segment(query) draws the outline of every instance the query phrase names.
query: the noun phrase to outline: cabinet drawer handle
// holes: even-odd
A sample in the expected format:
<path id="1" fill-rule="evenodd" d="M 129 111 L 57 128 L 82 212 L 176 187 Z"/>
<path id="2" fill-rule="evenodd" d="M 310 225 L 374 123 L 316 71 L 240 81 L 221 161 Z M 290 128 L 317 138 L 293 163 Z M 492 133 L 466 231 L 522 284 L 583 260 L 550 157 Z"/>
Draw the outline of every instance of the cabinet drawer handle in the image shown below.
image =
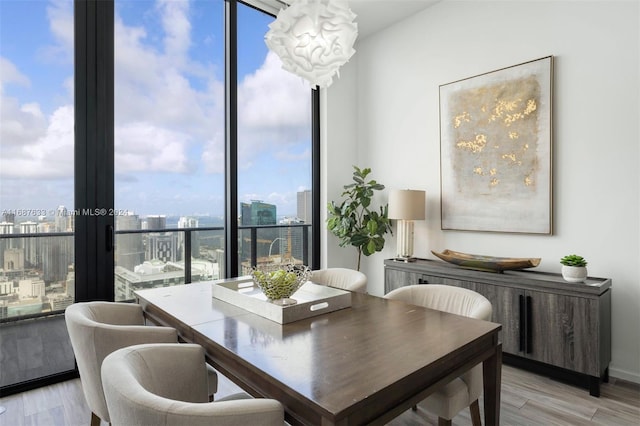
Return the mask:
<path id="1" fill-rule="evenodd" d="M 525 300 L 523 295 L 519 295 L 519 351 L 525 351 L 526 336 L 525 331 L 526 322 L 525 311 Z"/>
<path id="2" fill-rule="evenodd" d="M 526 301 L 527 323 L 526 321 L 527 326 L 526 331 L 527 338 L 526 347 L 526 353 L 532 353 L 532 297 L 527 295 Z"/>

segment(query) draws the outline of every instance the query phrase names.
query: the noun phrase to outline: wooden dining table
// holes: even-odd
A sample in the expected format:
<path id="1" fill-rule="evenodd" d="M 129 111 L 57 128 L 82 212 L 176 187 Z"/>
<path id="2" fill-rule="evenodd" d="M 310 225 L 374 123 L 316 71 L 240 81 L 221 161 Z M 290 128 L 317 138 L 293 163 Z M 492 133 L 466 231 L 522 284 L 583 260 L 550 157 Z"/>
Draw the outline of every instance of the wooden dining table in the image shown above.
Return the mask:
<path id="1" fill-rule="evenodd" d="M 212 281 L 178 286 L 140 290 L 135 293 L 149 323 L 177 328 L 181 340 L 203 346 L 209 363 L 253 396 L 277 399 L 285 408 L 285 419 L 292 424 L 317 425 L 343 425 L 384 424 L 421 401 L 436 389 L 479 363 L 483 363 L 484 408 L 485 426 L 499 425 L 502 353 L 499 338 L 501 325 L 424 308 L 365 294 L 353 293 L 351 307 L 285 324 L 281 324 L 212 297 Z"/>

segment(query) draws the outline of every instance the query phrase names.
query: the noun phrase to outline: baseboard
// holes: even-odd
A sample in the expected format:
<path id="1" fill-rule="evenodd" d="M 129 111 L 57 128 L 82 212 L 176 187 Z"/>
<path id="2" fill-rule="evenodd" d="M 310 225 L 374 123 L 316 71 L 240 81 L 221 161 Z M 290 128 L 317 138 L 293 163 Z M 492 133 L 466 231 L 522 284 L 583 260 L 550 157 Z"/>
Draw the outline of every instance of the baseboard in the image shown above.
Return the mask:
<path id="1" fill-rule="evenodd" d="M 27 391 L 50 385 L 77 378 L 79 378 L 78 370 L 72 370 L 26 381 L 16 384 L 8 385 L 0 388 L 0 395 L 3 397 Z"/>
<path id="2" fill-rule="evenodd" d="M 635 383 L 640 385 L 640 374 L 632 372 L 627 371 L 613 367 L 609 367 L 609 373 L 610 377 L 627 381 Z"/>
<path id="3" fill-rule="evenodd" d="M 503 360 L 504 364 L 510 365 L 533 372 L 537 374 L 549 377 L 555 380 L 575 386 L 583 388 L 588 390 L 590 382 L 588 375 L 572 371 L 518 356 L 506 353 L 503 353 Z"/>
<path id="4" fill-rule="evenodd" d="M 542 363 L 503 352 L 503 359 L 504 363 L 510 365 L 550 377 L 563 382 L 588 389 L 589 385 L 589 376 L 584 374 L 572 372 L 572 371 Z M 640 385 L 640 374 L 609 366 L 608 373 L 609 377 L 635 383 Z"/>

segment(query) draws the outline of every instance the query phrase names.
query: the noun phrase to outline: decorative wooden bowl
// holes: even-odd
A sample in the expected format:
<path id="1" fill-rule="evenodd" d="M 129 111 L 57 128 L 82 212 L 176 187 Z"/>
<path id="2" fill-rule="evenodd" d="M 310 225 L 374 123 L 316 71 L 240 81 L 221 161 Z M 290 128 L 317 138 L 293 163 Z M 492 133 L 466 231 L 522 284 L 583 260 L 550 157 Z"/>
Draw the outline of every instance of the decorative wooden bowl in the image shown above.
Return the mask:
<path id="1" fill-rule="evenodd" d="M 437 257 L 445 261 L 465 268 L 483 271 L 496 272 L 501 272 L 505 270 L 515 270 L 535 267 L 540 264 L 541 258 L 508 258 L 462 253 L 446 249 L 441 253 L 430 251 Z"/>

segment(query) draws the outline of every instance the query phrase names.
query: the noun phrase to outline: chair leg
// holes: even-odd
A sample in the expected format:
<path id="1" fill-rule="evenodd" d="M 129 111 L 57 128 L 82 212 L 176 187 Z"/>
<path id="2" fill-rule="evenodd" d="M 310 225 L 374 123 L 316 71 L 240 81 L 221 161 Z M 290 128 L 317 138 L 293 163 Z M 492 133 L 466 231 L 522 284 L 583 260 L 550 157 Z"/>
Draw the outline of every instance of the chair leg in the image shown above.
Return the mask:
<path id="1" fill-rule="evenodd" d="M 100 426 L 101 424 L 101 420 L 96 414 L 92 412 L 91 415 L 91 420 L 90 425 L 93 426 Z"/>
<path id="2" fill-rule="evenodd" d="M 412 411 L 417 411 L 418 408 L 417 405 L 413 405 L 412 407 Z"/>
<path id="3" fill-rule="evenodd" d="M 452 424 L 452 420 L 450 419 L 446 419 L 439 417 L 438 420 L 438 426 L 451 426 Z"/>
<path id="4" fill-rule="evenodd" d="M 471 403 L 469 407 L 471 416 L 472 424 L 474 426 L 482 426 L 482 425 L 479 406 L 478 400 L 476 400 Z"/>

